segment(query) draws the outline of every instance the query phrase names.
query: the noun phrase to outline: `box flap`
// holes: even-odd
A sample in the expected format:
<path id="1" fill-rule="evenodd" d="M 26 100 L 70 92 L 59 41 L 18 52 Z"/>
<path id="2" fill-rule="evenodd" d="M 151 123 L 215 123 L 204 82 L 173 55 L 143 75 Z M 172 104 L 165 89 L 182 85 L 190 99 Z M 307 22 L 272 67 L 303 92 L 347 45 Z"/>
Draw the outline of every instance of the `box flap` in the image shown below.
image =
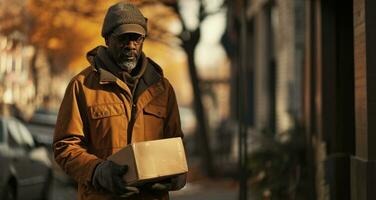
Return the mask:
<path id="1" fill-rule="evenodd" d="M 138 180 L 139 179 L 137 169 L 135 162 L 135 159 L 132 145 L 129 145 L 124 148 L 108 157 L 108 160 L 110 160 L 120 165 L 128 165 L 128 170 L 126 174 L 123 176 L 124 180 L 127 180 L 127 183 L 130 184 Z"/>
<path id="2" fill-rule="evenodd" d="M 163 177 L 172 175 L 186 173 L 188 170 L 183 144 L 181 138 L 174 138 L 159 140 L 150 141 L 137 143 L 134 146 L 134 150 L 135 160 L 138 170 L 139 180 L 144 180 L 151 179 L 159 177 Z"/>

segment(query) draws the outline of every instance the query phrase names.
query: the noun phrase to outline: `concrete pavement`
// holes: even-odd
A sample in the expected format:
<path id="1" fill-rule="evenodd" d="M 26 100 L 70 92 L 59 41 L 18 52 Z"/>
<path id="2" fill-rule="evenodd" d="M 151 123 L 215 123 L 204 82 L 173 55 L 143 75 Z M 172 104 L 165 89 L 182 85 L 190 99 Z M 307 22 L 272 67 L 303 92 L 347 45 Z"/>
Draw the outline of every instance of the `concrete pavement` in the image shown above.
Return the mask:
<path id="1" fill-rule="evenodd" d="M 236 200 L 237 198 L 237 189 L 233 187 L 227 188 L 229 187 L 221 188 L 209 186 L 208 186 L 202 183 L 188 183 L 187 186 L 180 191 L 175 192 L 171 192 L 171 200 Z"/>
<path id="2" fill-rule="evenodd" d="M 237 195 L 238 189 L 235 182 L 230 181 L 216 180 L 207 180 L 203 181 L 197 181 L 192 183 L 188 183 L 182 190 L 170 193 L 171 200 L 235 200 L 239 197 Z M 72 200 L 76 199 L 76 189 L 72 185 L 68 185 L 60 180 L 55 179 L 53 183 L 52 188 L 50 194 L 50 200 L 64 200 L 68 199 Z"/>

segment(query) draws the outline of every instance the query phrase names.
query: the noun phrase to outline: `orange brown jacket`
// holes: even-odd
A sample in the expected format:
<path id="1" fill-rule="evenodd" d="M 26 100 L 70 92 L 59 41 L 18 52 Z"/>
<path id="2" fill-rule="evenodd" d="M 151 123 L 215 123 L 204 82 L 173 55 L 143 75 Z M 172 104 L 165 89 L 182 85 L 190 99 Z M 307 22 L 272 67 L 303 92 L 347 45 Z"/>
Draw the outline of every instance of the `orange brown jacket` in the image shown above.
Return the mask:
<path id="1" fill-rule="evenodd" d="M 174 91 L 170 83 L 163 75 L 162 69 L 150 59 L 143 55 L 141 59 L 142 65 L 146 65 L 145 72 L 141 77 L 134 96 L 127 85 L 107 69 L 108 59 L 98 59 L 98 52 L 103 51 L 104 47 L 99 47 L 88 53 L 88 59 L 91 65 L 74 77 L 67 87 L 59 112 L 54 135 L 53 148 L 55 160 L 67 174 L 78 182 L 78 200 L 117 199 L 109 193 L 94 190 L 91 184 L 92 175 L 97 165 L 111 155 L 130 143 L 173 137 L 183 137 L 177 103 Z M 129 199 L 169 199 L 168 192 L 156 194 L 141 190 L 139 195 L 130 197 Z"/>

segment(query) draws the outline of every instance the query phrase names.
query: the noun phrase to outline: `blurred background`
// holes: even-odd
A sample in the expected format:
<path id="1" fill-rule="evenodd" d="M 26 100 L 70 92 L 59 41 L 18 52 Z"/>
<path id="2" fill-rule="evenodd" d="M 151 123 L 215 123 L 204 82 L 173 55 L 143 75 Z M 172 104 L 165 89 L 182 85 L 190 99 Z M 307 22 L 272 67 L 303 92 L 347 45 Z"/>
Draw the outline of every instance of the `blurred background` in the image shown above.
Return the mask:
<path id="1" fill-rule="evenodd" d="M 371 186 L 376 180 L 374 173 L 376 154 L 375 137 L 371 135 L 375 131 L 376 107 L 376 68 L 370 67 L 376 63 L 375 51 L 376 41 L 376 2 L 371 0 L 174 0 L 132 0 L 149 20 L 148 27 L 149 33 L 144 45 L 144 52 L 161 66 L 176 91 L 181 117 L 189 168 L 188 183 L 182 190 L 171 193 L 171 199 L 175 200 L 296 199 L 376 199 L 376 193 Z M 100 35 L 101 27 L 106 8 L 117 1 L 85 0 L 52 1 L 48 0 L 0 0 L 0 199 L 76 199 L 76 183 L 63 172 L 53 160 L 51 149 L 53 132 L 60 103 L 69 80 L 77 73 L 87 67 L 86 52 L 96 46 L 105 43 Z"/>

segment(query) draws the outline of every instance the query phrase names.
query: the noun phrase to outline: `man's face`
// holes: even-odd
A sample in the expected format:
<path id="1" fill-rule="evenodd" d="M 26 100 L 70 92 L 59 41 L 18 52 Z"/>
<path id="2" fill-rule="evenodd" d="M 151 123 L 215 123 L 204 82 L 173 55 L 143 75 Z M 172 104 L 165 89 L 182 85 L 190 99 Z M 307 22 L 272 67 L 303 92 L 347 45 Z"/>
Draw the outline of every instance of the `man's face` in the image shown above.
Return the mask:
<path id="1" fill-rule="evenodd" d="M 107 42 L 109 52 L 112 57 L 119 66 L 124 70 L 130 71 L 131 70 L 136 67 L 137 63 L 142 51 L 143 43 L 145 36 L 139 34 L 133 33 L 124 33 L 126 34 L 116 35 L 110 35 Z"/>

